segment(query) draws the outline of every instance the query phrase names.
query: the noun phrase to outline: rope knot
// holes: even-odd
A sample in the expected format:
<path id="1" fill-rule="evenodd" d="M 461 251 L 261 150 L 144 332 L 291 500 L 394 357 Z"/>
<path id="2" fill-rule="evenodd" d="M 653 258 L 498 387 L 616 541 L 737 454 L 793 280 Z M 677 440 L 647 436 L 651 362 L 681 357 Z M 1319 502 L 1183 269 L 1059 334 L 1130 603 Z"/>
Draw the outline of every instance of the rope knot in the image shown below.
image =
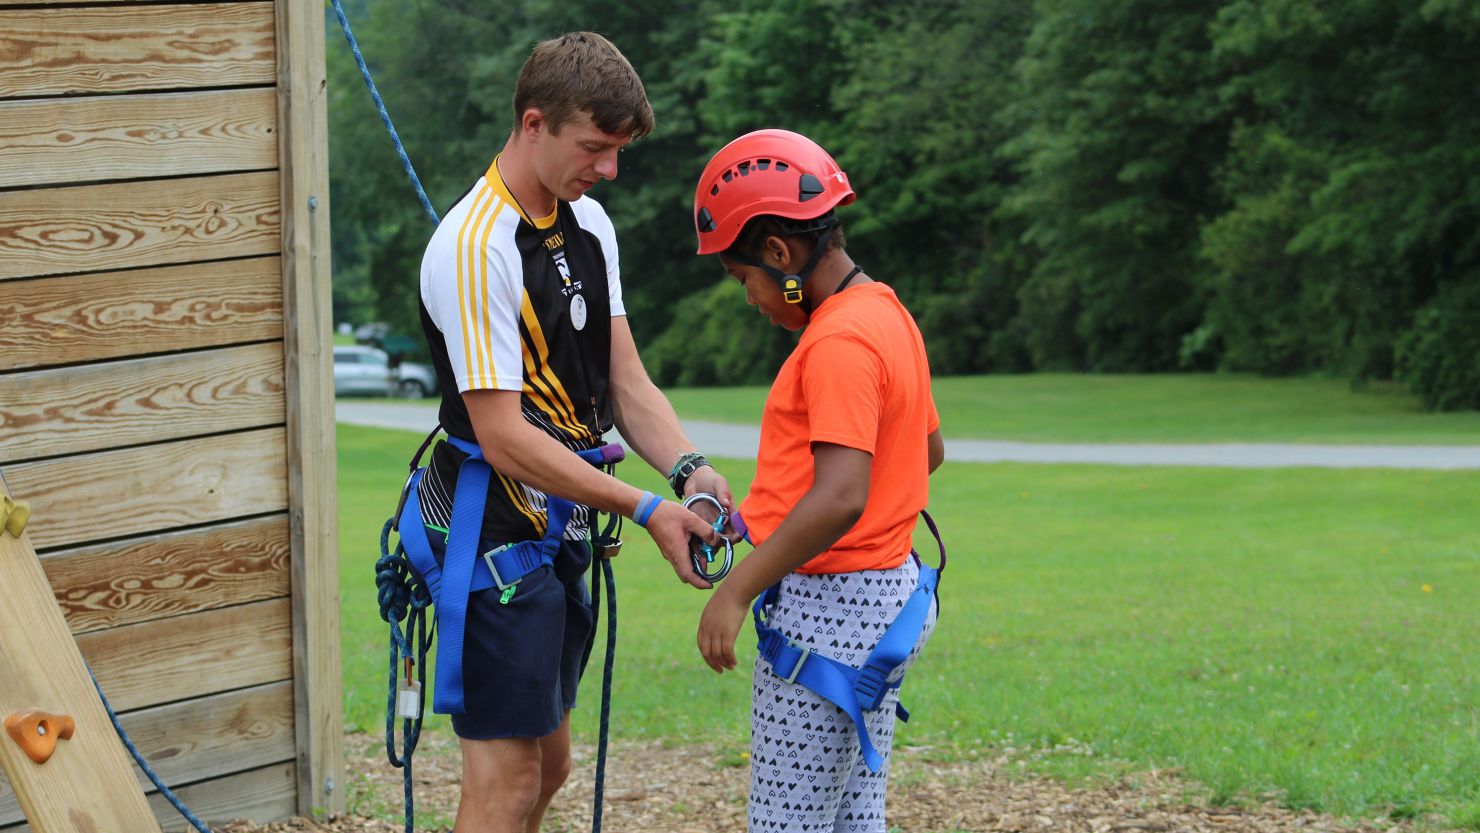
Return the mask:
<path id="1" fill-rule="evenodd" d="M 392 624 L 405 620 L 410 610 L 423 610 L 431 605 L 430 593 L 413 572 L 402 546 L 398 543 L 394 553 L 389 552 L 389 534 L 394 521 L 389 519 L 381 532 L 381 554 L 375 565 L 377 596 L 382 620 Z"/>

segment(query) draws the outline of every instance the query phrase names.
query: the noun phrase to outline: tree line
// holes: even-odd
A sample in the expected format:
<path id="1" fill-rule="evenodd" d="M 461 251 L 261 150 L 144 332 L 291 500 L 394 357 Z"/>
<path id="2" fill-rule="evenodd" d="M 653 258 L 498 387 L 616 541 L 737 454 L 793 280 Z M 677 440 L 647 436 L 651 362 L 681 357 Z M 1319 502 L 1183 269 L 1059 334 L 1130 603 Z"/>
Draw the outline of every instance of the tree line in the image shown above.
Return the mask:
<path id="1" fill-rule="evenodd" d="M 768 126 L 798 130 L 829 148 L 848 172 L 860 199 L 841 213 L 855 260 L 895 288 L 918 317 L 937 374 L 1069 370 L 1100 372 L 1222 370 L 1402 380 L 1432 409 L 1480 409 L 1480 5 L 1468 0 L 910 0 L 645 0 L 629 3 L 439 0 L 358 0 L 346 6 L 398 128 L 438 211 L 445 211 L 479 176 L 509 133 L 513 81 L 534 40 L 577 29 L 600 31 L 617 43 L 641 74 L 658 118 L 655 133 L 623 152 L 619 178 L 593 191 L 617 225 L 630 321 L 650 370 L 662 385 L 766 383 L 795 341 L 746 307 L 713 259 L 695 257 L 691 210 L 695 179 L 710 154 L 739 133 Z M 431 226 L 420 209 L 331 16 L 328 48 L 336 320 L 380 319 L 414 335 L 418 265 Z"/>

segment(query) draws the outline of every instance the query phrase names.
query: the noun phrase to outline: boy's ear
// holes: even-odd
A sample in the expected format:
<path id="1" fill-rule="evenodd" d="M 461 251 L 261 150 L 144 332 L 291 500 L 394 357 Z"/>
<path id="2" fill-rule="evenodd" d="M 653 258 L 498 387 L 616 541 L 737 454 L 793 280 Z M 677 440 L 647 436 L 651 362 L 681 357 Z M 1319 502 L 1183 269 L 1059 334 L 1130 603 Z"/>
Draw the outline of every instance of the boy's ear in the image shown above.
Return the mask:
<path id="1" fill-rule="evenodd" d="M 765 239 L 765 248 L 777 262 L 777 266 L 784 271 L 789 271 L 789 265 L 791 261 L 791 251 L 785 240 L 778 236 L 772 235 Z"/>

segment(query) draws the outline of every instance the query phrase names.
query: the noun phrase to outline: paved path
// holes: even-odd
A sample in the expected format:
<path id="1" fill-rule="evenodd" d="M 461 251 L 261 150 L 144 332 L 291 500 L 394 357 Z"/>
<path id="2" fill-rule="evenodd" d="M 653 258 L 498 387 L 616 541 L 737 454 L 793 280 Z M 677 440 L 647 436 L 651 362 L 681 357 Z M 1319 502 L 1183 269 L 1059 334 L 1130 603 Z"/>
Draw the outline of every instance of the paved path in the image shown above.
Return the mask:
<path id="1" fill-rule="evenodd" d="M 1078 463 L 1120 465 L 1154 465 L 1253 468 L 1298 467 L 1352 468 L 1359 467 L 1422 469 L 1480 469 L 1480 446 L 1397 446 L 1281 444 L 1079 444 L 1006 442 L 978 440 L 947 440 L 947 460 L 959 462 Z M 339 400 L 336 412 L 337 420 L 344 423 L 427 432 L 437 423 L 436 404 L 392 403 L 363 400 Z M 759 427 L 687 420 L 683 424 L 694 444 L 709 454 L 722 457 L 754 458 L 759 444 Z"/>

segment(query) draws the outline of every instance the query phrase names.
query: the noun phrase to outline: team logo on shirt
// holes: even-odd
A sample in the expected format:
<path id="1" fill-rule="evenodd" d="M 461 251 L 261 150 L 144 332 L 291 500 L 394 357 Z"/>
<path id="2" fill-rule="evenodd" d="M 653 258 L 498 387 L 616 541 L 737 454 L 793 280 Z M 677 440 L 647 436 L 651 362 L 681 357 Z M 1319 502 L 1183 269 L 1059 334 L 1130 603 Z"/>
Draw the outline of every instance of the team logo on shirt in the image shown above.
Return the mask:
<path id="1" fill-rule="evenodd" d="M 544 244 L 550 254 L 560 276 L 563 284 L 561 291 L 564 296 L 569 297 L 582 290 L 582 281 L 573 279 L 570 268 L 569 262 L 564 251 L 564 236 L 562 232 L 556 232 L 544 240 Z"/>
<path id="2" fill-rule="evenodd" d="M 560 288 L 562 295 L 570 299 L 569 313 L 572 326 L 578 331 L 583 330 L 588 320 L 588 314 L 586 302 L 581 294 L 582 282 L 572 278 L 569 262 L 564 251 L 564 236 L 562 232 L 556 232 L 544 240 L 544 245 L 550 253 L 563 284 Z"/>

